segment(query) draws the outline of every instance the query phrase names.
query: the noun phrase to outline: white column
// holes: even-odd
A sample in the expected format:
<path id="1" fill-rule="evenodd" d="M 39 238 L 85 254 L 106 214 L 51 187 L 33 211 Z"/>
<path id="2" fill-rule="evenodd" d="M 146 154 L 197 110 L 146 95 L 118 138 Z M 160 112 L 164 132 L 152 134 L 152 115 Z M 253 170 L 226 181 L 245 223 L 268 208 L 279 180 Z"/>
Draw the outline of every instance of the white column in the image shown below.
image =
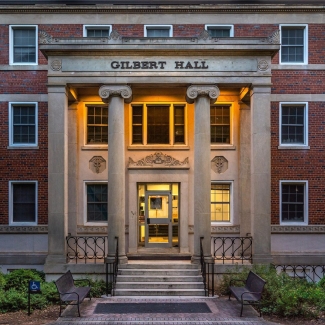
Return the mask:
<path id="1" fill-rule="evenodd" d="M 271 251 L 271 146 L 270 123 L 270 96 L 271 90 L 270 85 L 254 85 L 251 92 L 251 222 L 253 241 L 253 264 L 267 264 L 272 262 Z"/>
<path id="2" fill-rule="evenodd" d="M 203 244 L 203 250 L 206 261 L 211 259 L 211 213 L 210 209 L 211 202 L 210 198 L 211 184 L 211 169 L 210 146 L 211 142 L 210 135 L 210 105 L 215 102 L 220 93 L 219 89 L 214 85 L 192 85 L 187 90 L 187 101 L 190 103 L 195 103 L 194 139 L 194 254 L 192 258 L 192 263 L 199 263 L 200 259 L 200 237 L 204 237 Z"/>
<path id="3" fill-rule="evenodd" d="M 119 260 L 120 264 L 127 263 L 125 244 L 125 190 L 126 192 L 125 175 L 126 168 L 125 163 L 125 139 L 124 116 L 124 100 L 132 101 L 132 91 L 130 87 L 126 85 L 105 85 L 100 88 L 99 93 L 104 102 L 109 102 L 108 117 L 108 164 L 107 168 L 108 172 L 108 250 L 107 261 L 114 261 L 116 242 L 115 237 L 119 238 Z"/>
<path id="4" fill-rule="evenodd" d="M 68 225 L 68 105 L 67 90 L 65 85 L 49 85 L 48 88 L 48 255 L 45 266 L 45 272 L 51 269 L 50 265 L 64 264 L 66 261 L 66 240 Z"/>

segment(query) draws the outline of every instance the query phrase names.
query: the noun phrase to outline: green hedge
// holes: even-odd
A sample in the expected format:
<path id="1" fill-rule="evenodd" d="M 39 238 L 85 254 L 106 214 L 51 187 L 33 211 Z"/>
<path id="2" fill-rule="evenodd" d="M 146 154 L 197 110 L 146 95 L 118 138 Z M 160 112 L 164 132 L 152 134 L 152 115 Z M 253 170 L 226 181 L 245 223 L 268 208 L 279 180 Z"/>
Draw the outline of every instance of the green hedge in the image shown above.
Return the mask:
<path id="1" fill-rule="evenodd" d="M 40 281 L 41 285 L 41 294 L 31 294 L 31 309 L 42 309 L 49 305 L 59 303 L 59 297 L 54 282 L 45 282 L 45 274 L 39 271 L 23 269 L 18 270 L 15 270 L 7 274 L 0 273 L 0 313 L 4 313 L 10 311 L 27 310 L 28 306 L 28 285 L 30 280 Z M 95 281 L 90 279 L 92 290 L 92 297 L 99 297 L 105 294 L 105 281 Z"/>
<path id="2" fill-rule="evenodd" d="M 288 317 L 294 317 L 317 318 L 325 311 L 325 277 L 317 284 L 307 282 L 305 279 L 290 278 L 286 273 L 277 274 L 277 273 L 274 267 L 260 266 L 254 266 L 253 271 L 262 277 L 266 282 L 262 298 L 262 312 L 265 314 L 270 314 Z M 244 268 L 240 270 L 238 269 L 223 276 L 222 280 L 217 290 L 219 294 L 223 295 L 228 294 L 229 281 L 234 278 L 243 280 L 247 278 L 248 273 L 250 269 Z"/>

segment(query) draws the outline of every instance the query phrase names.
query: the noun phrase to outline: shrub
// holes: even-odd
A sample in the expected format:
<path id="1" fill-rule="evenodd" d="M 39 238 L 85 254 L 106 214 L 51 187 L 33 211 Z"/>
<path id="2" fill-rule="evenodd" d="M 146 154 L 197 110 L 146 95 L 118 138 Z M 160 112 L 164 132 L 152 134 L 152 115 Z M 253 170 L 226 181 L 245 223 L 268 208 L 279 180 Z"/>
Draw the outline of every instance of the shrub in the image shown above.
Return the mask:
<path id="1" fill-rule="evenodd" d="M 23 269 L 19 269 L 13 271 L 8 274 L 5 275 L 5 282 L 4 290 L 14 289 L 21 292 L 27 292 L 28 288 L 28 285 L 30 280 L 34 280 L 42 282 L 44 281 L 44 273 L 34 270 Z"/>

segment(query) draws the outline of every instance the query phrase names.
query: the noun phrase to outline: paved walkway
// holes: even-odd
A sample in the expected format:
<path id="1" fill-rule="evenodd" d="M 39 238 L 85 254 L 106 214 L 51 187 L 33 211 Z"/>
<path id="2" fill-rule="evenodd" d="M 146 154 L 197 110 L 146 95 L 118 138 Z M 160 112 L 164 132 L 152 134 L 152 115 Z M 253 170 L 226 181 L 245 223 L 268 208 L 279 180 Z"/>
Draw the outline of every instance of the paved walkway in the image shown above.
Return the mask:
<path id="1" fill-rule="evenodd" d="M 227 325 L 233 324 L 236 325 L 267 325 L 276 324 L 265 321 L 263 318 L 258 317 L 258 313 L 250 306 L 244 306 L 244 310 L 243 317 L 239 317 L 240 311 L 240 305 L 234 298 L 230 301 L 225 297 L 220 298 L 174 297 L 112 297 L 108 298 L 104 298 L 88 300 L 84 301 L 81 306 L 81 318 L 78 317 L 76 306 L 69 306 L 63 313 L 62 317 L 55 322 L 48 325 L 93 325 L 97 324 L 108 325 L 122 324 L 135 325 L 149 325 L 153 324 L 158 325 L 183 325 L 187 324 L 192 325 L 200 324 Z M 166 303 L 179 302 L 206 302 L 212 313 L 163 314 L 159 313 L 133 314 L 94 314 L 97 303 L 105 303 L 109 304 L 116 303 L 141 303 L 157 303 L 162 302 Z"/>

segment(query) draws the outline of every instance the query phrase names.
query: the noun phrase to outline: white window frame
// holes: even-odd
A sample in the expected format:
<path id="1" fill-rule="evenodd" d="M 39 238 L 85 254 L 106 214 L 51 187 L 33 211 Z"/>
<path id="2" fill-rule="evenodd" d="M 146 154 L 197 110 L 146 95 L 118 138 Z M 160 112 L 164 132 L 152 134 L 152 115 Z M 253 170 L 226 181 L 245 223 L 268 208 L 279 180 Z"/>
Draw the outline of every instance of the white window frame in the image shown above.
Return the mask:
<path id="1" fill-rule="evenodd" d="M 280 195 L 279 200 L 280 204 L 279 208 L 280 214 L 279 218 L 280 220 L 280 225 L 288 225 L 292 226 L 299 225 L 308 225 L 308 181 L 306 180 L 280 180 L 279 185 L 279 191 Z M 304 221 L 302 222 L 283 222 L 282 219 L 282 185 L 284 184 L 290 184 L 294 185 L 295 184 L 304 185 Z"/>
<path id="2" fill-rule="evenodd" d="M 169 37 L 173 37 L 173 25 L 144 25 L 144 37 L 148 37 L 147 34 L 147 30 L 150 29 L 168 29 L 169 31 Z"/>
<path id="3" fill-rule="evenodd" d="M 38 146 L 38 102 L 9 102 L 8 107 L 9 105 L 9 147 L 12 148 L 37 148 Z M 35 109 L 35 143 L 14 143 L 13 138 L 14 140 L 14 133 L 13 135 L 14 130 L 13 125 L 13 107 L 16 106 L 32 106 L 30 105 L 34 105 Z"/>
<path id="4" fill-rule="evenodd" d="M 233 146 L 234 142 L 234 138 L 233 140 L 234 134 L 234 122 L 233 107 L 233 103 L 229 102 L 217 102 L 215 103 L 210 105 L 210 109 L 214 106 L 229 106 L 230 114 L 230 142 L 228 143 L 221 143 L 211 142 L 211 138 L 210 140 L 210 144 L 211 148 L 222 147 L 226 147 Z M 210 131 L 211 129 L 211 121 L 210 123 Z"/>
<path id="5" fill-rule="evenodd" d="M 84 203 L 84 225 L 91 226 L 107 226 L 108 222 L 108 220 L 104 222 L 100 222 L 88 221 L 87 216 L 87 186 L 90 185 L 101 185 L 106 184 L 108 187 L 108 182 L 106 181 L 92 181 L 86 180 L 88 181 L 84 181 Z"/>
<path id="6" fill-rule="evenodd" d="M 230 33 L 229 32 L 229 37 L 234 37 L 234 25 L 228 25 L 212 24 L 206 24 L 205 26 L 205 30 L 212 29 L 229 29 Z"/>
<path id="7" fill-rule="evenodd" d="M 183 147 L 188 145 L 188 141 L 187 110 L 187 103 L 183 102 L 133 102 L 130 105 L 130 120 L 129 118 L 130 124 L 130 130 L 129 134 L 130 134 L 129 140 L 130 148 L 135 147 L 179 147 Z M 156 105 L 164 105 L 169 106 L 169 136 L 170 142 L 167 144 L 147 144 L 147 122 L 148 116 L 147 114 L 148 106 L 153 106 Z M 138 105 L 143 105 L 143 122 L 142 126 L 143 138 L 143 144 L 133 144 L 133 128 L 132 121 L 133 111 L 133 107 Z M 174 132 L 174 106 L 178 106 L 176 105 L 184 106 L 184 143 L 175 143 Z"/>
<path id="8" fill-rule="evenodd" d="M 9 64 L 12 65 L 38 65 L 38 25 L 9 25 Z M 14 29 L 26 29 L 29 28 L 35 28 L 35 62 L 14 62 L 14 48 L 13 50 L 14 43 L 13 39 L 14 33 Z"/>
<path id="9" fill-rule="evenodd" d="M 282 27 L 296 27 L 300 28 L 304 30 L 304 54 L 304 61 L 302 62 L 282 62 L 282 45 L 280 46 L 279 57 L 279 63 L 283 65 L 304 65 L 308 64 L 308 24 L 281 24 L 279 25 L 280 29 L 280 42 L 282 42 Z"/>
<path id="10" fill-rule="evenodd" d="M 112 25 L 83 25 L 83 37 L 88 37 L 87 35 L 87 31 L 88 29 L 92 30 L 96 29 L 98 30 L 107 29 L 109 30 L 108 34 L 110 35 L 112 31 Z"/>
<path id="11" fill-rule="evenodd" d="M 234 191 L 233 187 L 234 185 L 234 181 L 228 181 L 224 180 L 226 181 L 211 181 L 210 188 L 210 207 L 211 205 L 211 185 L 214 184 L 221 184 L 230 185 L 230 220 L 229 222 L 223 221 L 213 221 L 211 220 L 211 225 L 231 225 L 233 224 L 233 220 L 234 200 Z M 211 210 L 210 213 L 211 215 Z M 211 219 L 211 217 L 209 218 Z"/>
<path id="12" fill-rule="evenodd" d="M 308 145 L 308 102 L 280 102 L 279 105 L 279 148 L 292 148 L 290 147 L 297 149 L 302 148 L 300 149 L 305 149 L 309 148 Z M 304 106 L 304 142 L 303 144 L 295 143 L 282 143 L 282 107 L 284 107 L 285 106 Z"/>
<path id="13" fill-rule="evenodd" d="M 9 181 L 9 225 L 14 226 L 33 226 L 38 224 L 38 181 L 21 181 L 18 180 L 14 181 Z M 35 184 L 35 221 L 33 222 L 14 222 L 13 219 L 13 185 L 16 184 L 32 184 L 30 183 Z"/>

